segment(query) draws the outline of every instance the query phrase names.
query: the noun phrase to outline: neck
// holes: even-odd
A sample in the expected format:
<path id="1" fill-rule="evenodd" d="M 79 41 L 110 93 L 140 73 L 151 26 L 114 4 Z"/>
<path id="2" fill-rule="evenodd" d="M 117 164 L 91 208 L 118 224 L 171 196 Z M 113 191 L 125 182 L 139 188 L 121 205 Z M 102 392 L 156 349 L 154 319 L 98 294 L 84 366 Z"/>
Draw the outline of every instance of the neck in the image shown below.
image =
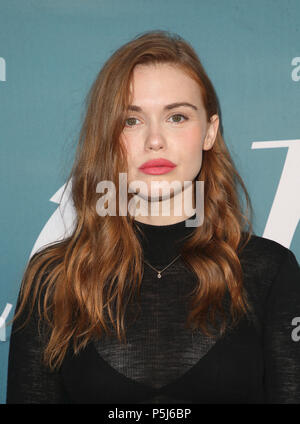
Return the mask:
<path id="1" fill-rule="evenodd" d="M 181 192 L 177 193 L 171 197 L 167 196 L 166 198 L 160 197 L 157 199 L 148 199 L 140 198 L 140 206 L 139 210 L 141 214 L 135 216 L 135 221 L 146 224 L 153 225 L 162 226 L 175 224 L 186 220 L 196 213 L 195 205 L 194 184 L 191 184 Z"/>
<path id="2" fill-rule="evenodd" d="M 135 220 L 135 227 L 139 228 L 142 231 L 137 231 L 137 235 L 139 239 L 143 249 L 144 258 L 154 266 L 157 264 L 162 267 L 166 265 L 180 253 L 181 247 L 188 236 L 192 234 L 195 228 L 185 226 L 186 222 L 182 221 L 174 224 L 162 225 L 156 225 L 141 223 Z M 191 218 L 194 219 L 195 215 Z"/>

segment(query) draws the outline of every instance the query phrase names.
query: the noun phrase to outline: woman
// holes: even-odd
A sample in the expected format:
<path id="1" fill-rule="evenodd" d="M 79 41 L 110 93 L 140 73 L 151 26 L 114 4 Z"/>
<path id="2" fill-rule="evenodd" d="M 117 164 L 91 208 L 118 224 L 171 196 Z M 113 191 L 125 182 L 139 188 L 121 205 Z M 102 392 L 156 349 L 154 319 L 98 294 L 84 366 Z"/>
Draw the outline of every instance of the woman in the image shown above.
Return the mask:
<path id="1" fill-rule="evenodd" d="M 76 159 L 71 174 L 73 199 L 77 214 L 76 226 L 71 236 L 44 249 L 34 256 L 27 267 L 21 287 L 10 344 L 7 403 L 300 403 L 300 346 L 293 336 L 292 318 L 299 316 L 300 292 L 300 271 L 294 253 L 277 243 L 254 235 L 248 212 L 251 208 L 249 197 L 222 138 L 219 120 L 220 113 L 214 89 L 193 48 L 178 36 L 162 31 L 152 31 L 143 34 L 118 49 L 104 65 L 90 91 L 87 101 L 87 111 L 80 136 Z M 131 186 L 127 200 L 134 201 L 133 213 L 140 208 L 144 214 L 124 213 L 124 195 L 116 207 L 116 214 L 102 214 L 110 198 L 99 206 L 99 182 L 108 181 L 115 183 L 117 200 L 120 192 L 120 175 L 126 175 Z M 238 195 L 239 185 L 245 193 L 248 213 L 243 212 Z M 203 187 L 203 200 L 197 204 L 197 194 Z M 162 211 L 166 203 L 170 208 L 168 215 Z M 197 219 L 200 207 L 204 220 Z M 180 183 L 167 190 L 175 180 Z M 203 180 L 204 186 L 196 185 Z"/>

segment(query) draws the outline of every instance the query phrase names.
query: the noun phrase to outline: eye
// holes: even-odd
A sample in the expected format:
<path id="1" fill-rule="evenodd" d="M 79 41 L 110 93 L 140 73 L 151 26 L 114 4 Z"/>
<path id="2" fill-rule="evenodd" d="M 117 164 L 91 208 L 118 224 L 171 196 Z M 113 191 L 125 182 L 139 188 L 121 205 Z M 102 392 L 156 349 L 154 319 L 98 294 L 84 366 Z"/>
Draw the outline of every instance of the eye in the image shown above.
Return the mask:
<path id="1" fill-rule="evenodd" d="M 128 127 L 132 127 L 136 125 L 136 121 L 138 121 L 138 119 L 133 117 L 130 117 L 126 119 L 125 122 L 125 126 Z"/>
<path id="2" fill-rule="evenodd" d="M 175 114 L 171 116 L 170 119 L 173 118 L 174 118 L 176 119 L 172 122 L 176 123 L 180 123 L 184 122 L 184 120 L 188 120 L 188 119 L 185 115 L 181 114 Z M 185 119 L 183 120 L 179 120 L 181 119 L 179 118 L 183 118 Z"/>

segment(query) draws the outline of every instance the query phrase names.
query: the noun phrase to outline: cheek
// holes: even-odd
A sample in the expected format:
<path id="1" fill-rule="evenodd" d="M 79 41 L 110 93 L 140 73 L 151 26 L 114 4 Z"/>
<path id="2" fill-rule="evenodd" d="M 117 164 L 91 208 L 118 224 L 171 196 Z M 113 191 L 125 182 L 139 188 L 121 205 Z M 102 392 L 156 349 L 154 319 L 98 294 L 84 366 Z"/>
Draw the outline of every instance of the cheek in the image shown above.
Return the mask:
<path id="1" fill-rule="evenodd" d="M 120 139 L 124 146 L 126 154 L 128 167 L 127 170 L 127 177 L 128 183 L 132 181 L 133 180 L 137 179 L 137 175 L 138 173 L 136 169 L 136 168 L 139 163 L 141 159 L 141 154 L 138 149 L 139 149 L 139 144 L 137 139 L 137 143 L 133 138 L 129 139 L 129 137 L 124 137 Z"/>
<path id="2" fill-rule="evenodd" d="M 185 130 L 181 137 L 181 143 L 179 144 L 182 157 L 186 158 L 186 160 L 195 161 L 200 160 L 202 153 L 202 143 L 203 145 L 202 139 L 203 135 L 201 131 L 198 126 L 194 126 L 196 127 L 191 127 Z"/>
<path id="3" fill-rule="evenodd" d="M 121 136 L 120 141 L 124 147 L 124 151 L 125 149 L 128 165 L 130 166 L 131 164 L 134 160 L 134 155 L 135 149 L 133 144 L 128 141 L 127 137 Z"/>
<path id="4" fill-rule="evenodd" d="M 121 142 L 124 146 L 127 153 L 127 158 L 132 162 L 134 162 L 134 158 L 139 156 L 138 148 L 139 146 L 138 140 L 131 136 L 132 137 L 126 136 L 127 137 L 123 136 L 121 138 Z"/>

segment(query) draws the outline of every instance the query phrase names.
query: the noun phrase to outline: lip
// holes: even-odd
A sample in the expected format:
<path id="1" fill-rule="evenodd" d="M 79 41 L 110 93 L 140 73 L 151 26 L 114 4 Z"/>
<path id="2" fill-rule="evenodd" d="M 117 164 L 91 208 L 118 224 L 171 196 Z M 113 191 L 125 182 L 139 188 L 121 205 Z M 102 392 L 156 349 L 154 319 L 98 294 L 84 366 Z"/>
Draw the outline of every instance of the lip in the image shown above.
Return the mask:
<path id="1" fill-rule="evenodd" d="M 177 166 L 172 162 L 166 159 L 162 158 L 158 158 L 158 159 L 149 160 L 140 166 L 139 169 L 153 168 L 156 167 L 168 167 L 168 168 L 172 167 L 173 168 Z"/>
<path id="2" fill-rule="evenodd" d="M 145 163 L 138 168 L 144 173 L 146 174 L 157 175 L 165 174 L 173 170 L 176 166 L 174 163 L 166 159 L 160 158 L 156 159 L 145 162 Z"/>
<path id="3" fill-rule="evenodd" d="M 149 167 L 140 169 L 142 172 L 146 174 L 157 175 L 165 174 L 173 170 L 174 169 L 173 165 L 172 167 L 159 167 L 155 166 L 157 167 Z"/>

